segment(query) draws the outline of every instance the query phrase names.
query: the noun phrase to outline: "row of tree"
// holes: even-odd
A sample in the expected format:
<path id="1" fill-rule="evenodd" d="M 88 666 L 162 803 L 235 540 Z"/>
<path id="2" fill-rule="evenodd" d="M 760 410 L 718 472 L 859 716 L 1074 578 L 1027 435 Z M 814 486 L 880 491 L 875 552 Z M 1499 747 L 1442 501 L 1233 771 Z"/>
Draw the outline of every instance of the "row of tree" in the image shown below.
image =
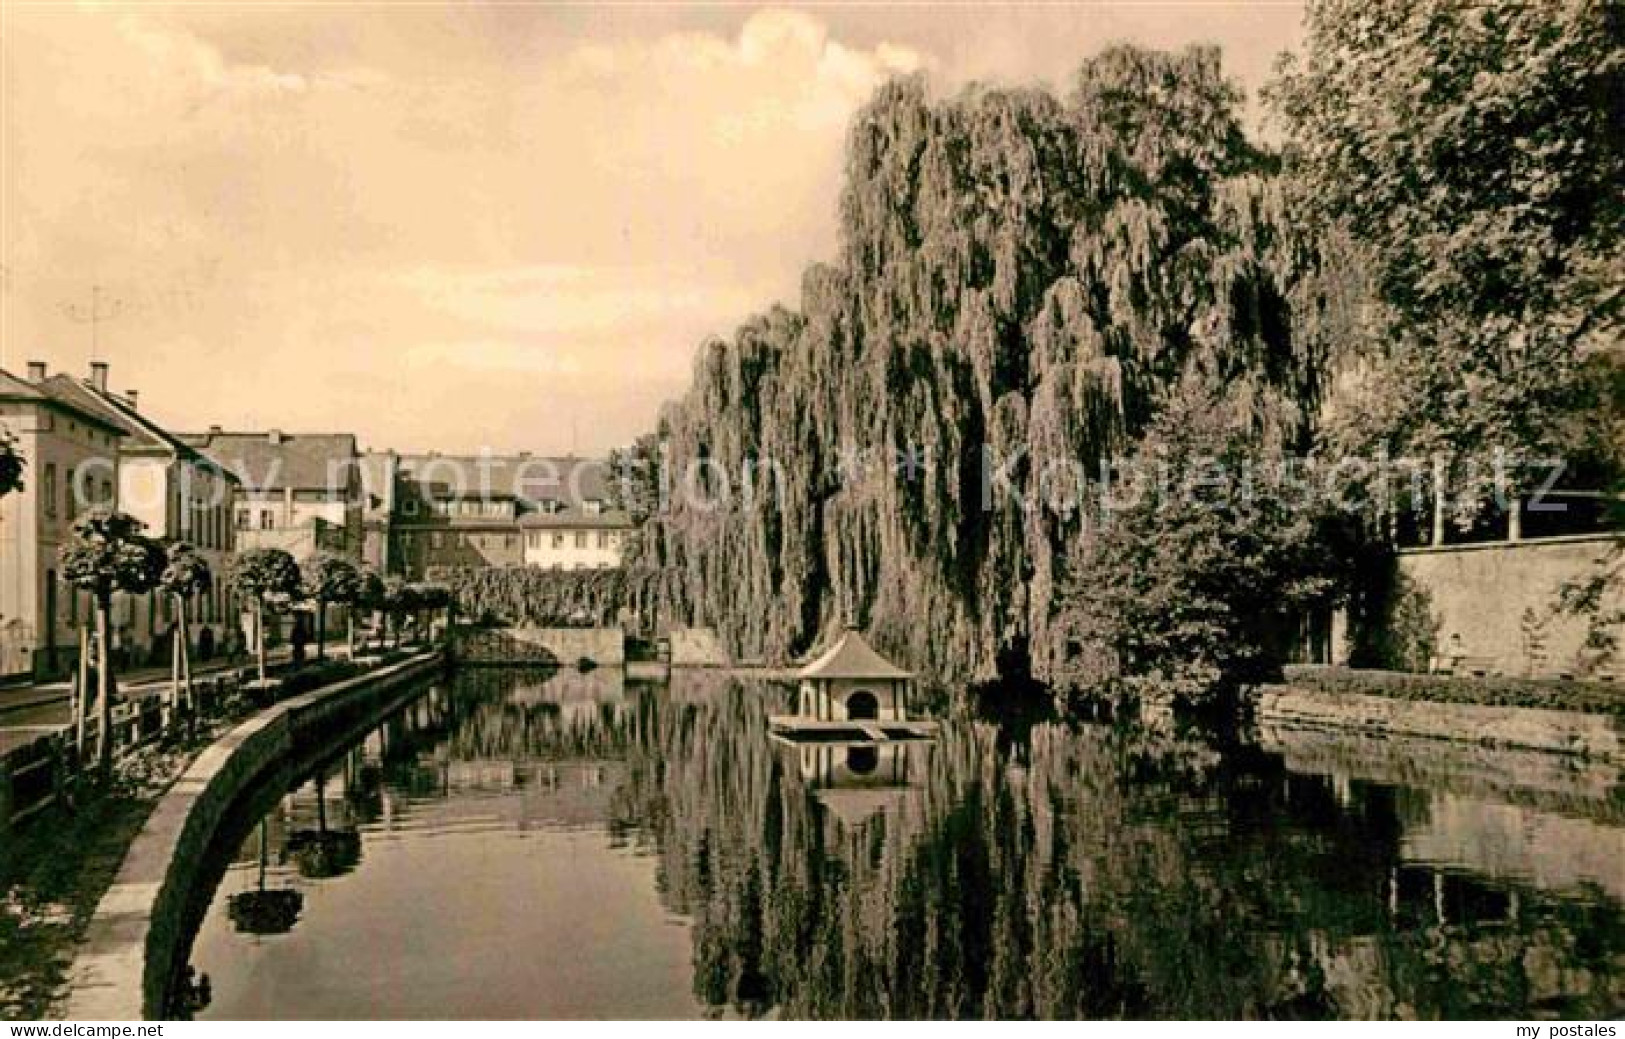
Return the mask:
<path id="1" fill-rule="evenodd" d="M 97 758 L 103 772 L 110 767 L 113 750 L 111 717 L 114 682 L 110 642 L 110 621 L 115 594 L 145 595 L 156 590 L 171 598 L 175 609 L 170 716 L 191 709 L 190 619 L 192 603 L 215 588 L 216 577 L 205 558 L 190 543 L 149 537 L 140 521 L 122 512 L 101 508 L 90 510 L 75 521 L 70 540 L 59 550 L 62 579 L 89 593 L 94 603 L 96 700 L 99 714 Z M 452 609 L 453 598 L 447 586 L 382 576 L 375 570 L 328 551 L 317 551 L 301 562 L 281 548 L 260 547 L 243 550 L 232 557 L 225 580 L 252 607 L 257 676 L 262 685 L 268 682 L 267 618 L 299 607 L 311 610 L 316 624 L 317 660 L 325 659 L 328 608 L 337 605 L 349 606 L 349 645 L 356 650 L 356 614 L 371 610 L 386 620 L 379 627 L 380 643 L 392 629 L 398 645 L 406 617 L 416 616 L 426 631 L 425 614 Z M 82 658 L 81 675 L 88 672 L 89 658 Z"/>

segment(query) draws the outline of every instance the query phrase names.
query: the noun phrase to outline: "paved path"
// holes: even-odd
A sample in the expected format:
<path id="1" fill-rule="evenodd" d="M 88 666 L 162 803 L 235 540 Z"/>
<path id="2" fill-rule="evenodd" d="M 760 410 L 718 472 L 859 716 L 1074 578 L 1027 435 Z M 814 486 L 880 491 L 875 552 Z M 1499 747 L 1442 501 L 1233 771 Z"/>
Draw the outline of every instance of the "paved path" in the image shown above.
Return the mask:
<path id="1" fill-rule="evenodd" d="M 62 681 L 0 691 L 0 753 L 38 738 L 41 734 L 65 728 L 71 721 L 69 698 L 71 691 L 71 682 Z M 171 672 L 166 668 L 140 668 L 116 673 L 119 695 L 127 699 L 139 699 L 162 694 L 168 690 Z M 251 655 L 194 666 L 194 678 L 254 665 Z M 291 647 L 282 647 L 269 652 L 268 659 L 273 668 L 285 664 L 291 657 Z M 328 647 L 330 656 L 335 646 L 331 642 Z"/>

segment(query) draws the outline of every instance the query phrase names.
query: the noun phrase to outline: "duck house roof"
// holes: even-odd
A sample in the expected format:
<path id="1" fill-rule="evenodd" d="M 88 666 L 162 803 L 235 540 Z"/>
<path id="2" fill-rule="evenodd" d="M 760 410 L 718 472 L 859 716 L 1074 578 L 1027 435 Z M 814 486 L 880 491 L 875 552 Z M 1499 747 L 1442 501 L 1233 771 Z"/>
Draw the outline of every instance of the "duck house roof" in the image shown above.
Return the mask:
<path id="1" fill-rule="evenodd" d="M 834 644 L 798 672 L 799 679 L 908 679 L 913 677 L 911 672 L 901 669 L 874 650 L 859 631 L 849 628 Z"/>

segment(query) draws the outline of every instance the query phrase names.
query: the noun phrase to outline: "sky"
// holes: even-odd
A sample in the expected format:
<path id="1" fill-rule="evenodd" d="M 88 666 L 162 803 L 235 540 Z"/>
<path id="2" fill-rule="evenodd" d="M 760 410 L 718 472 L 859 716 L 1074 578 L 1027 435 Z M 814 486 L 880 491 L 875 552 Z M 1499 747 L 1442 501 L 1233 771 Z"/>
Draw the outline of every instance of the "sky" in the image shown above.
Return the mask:
<path id="1" fill-rule="evenodd" d="M 974 6 L 857 3 L 802 6 L 352 3 L 139 5 L 2 2 L 0 13 L 0 366 L 20 375 L 30 359 L 82 374 L 93 356 L 110 363 L 112 388 L 140 390 L 142 408 L 169 427 L 356 432 L 370 448 L 598 453 L 652 428 L 660 403 L 684 391 L 699 344 L 778 300 L 794 305 L 805 266 L 834 256 L 844 133 L 849 118 L 886 78 L 920 70 L 944 93 L 970 82 L 1063 87 L 1079 62 L 1113 41 L 1168 48 L 1216 42 L 1251 103 L 1279 54 L 1302 41 L 1298 3 L 1146 3 Z"/>

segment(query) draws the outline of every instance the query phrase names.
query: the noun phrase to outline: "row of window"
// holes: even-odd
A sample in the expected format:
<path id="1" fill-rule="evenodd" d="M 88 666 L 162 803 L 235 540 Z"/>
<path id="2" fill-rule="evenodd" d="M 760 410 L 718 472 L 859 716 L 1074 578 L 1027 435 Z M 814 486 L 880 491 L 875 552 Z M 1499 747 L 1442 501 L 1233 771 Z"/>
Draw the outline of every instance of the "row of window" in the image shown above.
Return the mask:
<path id="1" fill-rule="evenodd" d="M 511 518 L 516 513 L 516 504 L 510 501 L 487 501 L 475 499 L 444 499 L 428 502 L 432 514 L 446 517 Z M 565 503 L 554 498 L 537 503 L 537 511 L 546 514 L 554 514 L 564 511 Z M 598 515 L 604 511 L 604 503 L 597 499 L 584 499 L 581 504 L 582 511 L 589 515 Z M 404 515 L 417 516 L 420 510 L 420 502 L 413 498 L 406 498 L 402 503 L 401 509 Z"/>
<path id="2" fill-rule="evenodd" d="M 532 531 L 527 533 L 527 549 L 540 549 L 545 546 L 555 549 L 564 549 L 567 545 L 567 537 L 573 537 L 573 547 L 577 549 L 586 549 L 590 547 L 590 533 L 586 531 L 575 531 L 572 536 L 562 532 L 548 533 Z M 620 540 L 619 533 L 599 530 L 596 534 L 596 548 L 603 549 L 618 547 Z"/>
<path id="3" fill-rule="evenodd" d="M 76 517 L 81 510 L 75 508 L 75 480 L 72 473 L 59 487 L 57 464 L 47 462 L 41 471 L 40 494 L 45 516 L 52 518 L 63 516 L 70 519 Z M 94 505 L 110 505 L 114 503 L 113 485 L 110 479 L 104 479 L 99 482 L 86 480 L 83 490 L 94 497 L 94 501 L 83 503 L 87 507 Z"/>
<path id="4" fill-rule="evenodd" d="M 55 632 L 58 620 L 64 620 L 71 626 L 79 625 L 81 619 L 88 623 L 95 617 L 91 593 L 59 578 L 56 570 L 47 570 L 46 579 L 53 593 L 47 599 L 46 631 Z M 143 597 L 121 595 L 115 603 L 113 623 L 137 628 L 138 612 L 144 608 L 149 630 L 160 630 L 179 619 L 172 596 L 154 590 Z M 229 593 L 224 582 L 218 582 L 208 595 L 193 600 L 191 615 L 193 622 L 211 623 L 224 619 L 229 611 Z"/>
<path id="5" fill-rule="evenodd" d="M 400 537 L 403 549 L 410 550 L 419 537 L 431 548 L 468 547 L 487 549 L 505 548 L 510 550 L 518 548 L 518 536 L 513 534 L 490 534 L 455 531 L 433 531 L 420 535 L 404 533 Z M 563 549 L 571 545 L 577 549 L 597 548 L 606 550 L 620 547 L 621 533 L 613 531 L 536 532 L 532 531 L 525 534 L 526 547 L 532 549 L 550 548 Z"/>

